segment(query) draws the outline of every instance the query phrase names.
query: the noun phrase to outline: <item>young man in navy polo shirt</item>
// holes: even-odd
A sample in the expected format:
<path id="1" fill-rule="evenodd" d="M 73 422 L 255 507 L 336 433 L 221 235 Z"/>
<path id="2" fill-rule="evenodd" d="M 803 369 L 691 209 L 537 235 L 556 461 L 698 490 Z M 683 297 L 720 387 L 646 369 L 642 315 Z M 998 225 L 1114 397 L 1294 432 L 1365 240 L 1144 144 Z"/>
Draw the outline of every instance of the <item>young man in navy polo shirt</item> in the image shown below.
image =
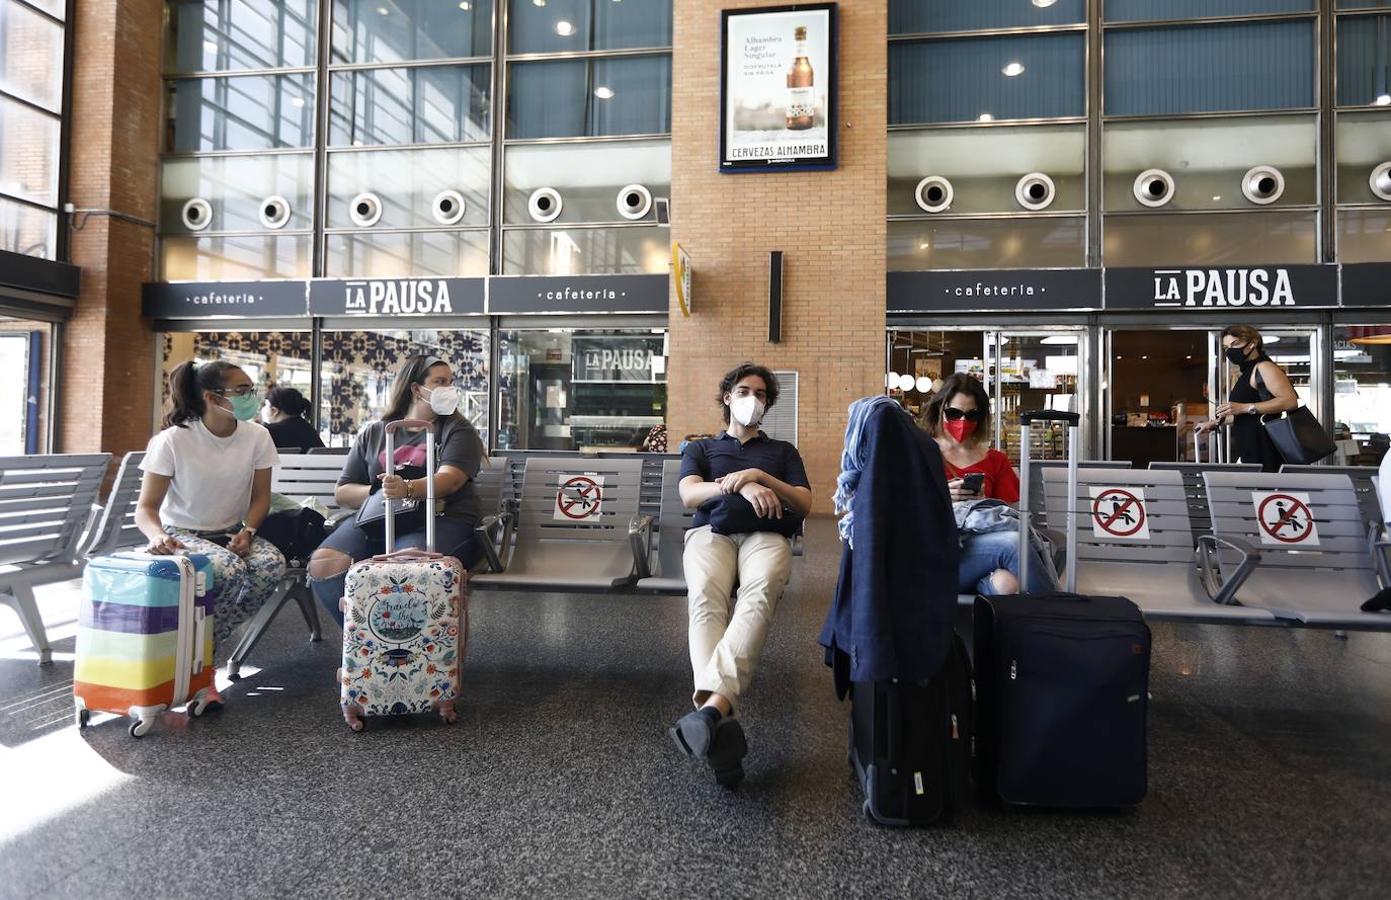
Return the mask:
<path id="1" fill-rule="evenodd" d="M 679 489 L 684 505 L 697 508 L 692 528 L 686 533 L 683 566 L 688 589 L 689 646 L 694 676 L 693 702 L 698 709 L 682 718 L 669 732 L 676 745 L 686 754 L 706 759 L 720 784 L 734 788 L 742 779 L 747 743 L 739 722 L 730 716 L 742 692 L 747 689 L 777 603 L 789 577 L 792 557 L 790 540 L 776 529 L 784 516 L 805 516 L 811 508 L 812 495 L 801 456 L 791 443 L 768 438 L 758 427 L 766 410 L 776 404 L 779 386 L 771 370 L 746 362 L 724 376 L 717 399 L 727 429 L 711 438 L 689 442 L 683 453 Z M 738 493 L 754 510 L 742 533 L 715 534 L 709 524 L 711 509 Z M 740 589 L 731 615 L 731 592 L 737 579 Z"/>

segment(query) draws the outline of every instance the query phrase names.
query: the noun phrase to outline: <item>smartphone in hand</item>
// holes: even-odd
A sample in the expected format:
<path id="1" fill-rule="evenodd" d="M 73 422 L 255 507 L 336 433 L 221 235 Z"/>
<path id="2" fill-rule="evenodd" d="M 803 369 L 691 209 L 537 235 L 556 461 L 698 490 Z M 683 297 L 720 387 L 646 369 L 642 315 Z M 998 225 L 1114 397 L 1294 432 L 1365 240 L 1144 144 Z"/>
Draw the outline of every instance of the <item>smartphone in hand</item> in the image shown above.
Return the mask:
<path id="1" fill-rule="evenodd" d="M 982 492 L 984 477 L 984 473 L 977 472 L 975 473 L 968 473 L 963 476 L 962 482 L 962 489 L 968 493 L 973 494 L 978 494 Z"/>

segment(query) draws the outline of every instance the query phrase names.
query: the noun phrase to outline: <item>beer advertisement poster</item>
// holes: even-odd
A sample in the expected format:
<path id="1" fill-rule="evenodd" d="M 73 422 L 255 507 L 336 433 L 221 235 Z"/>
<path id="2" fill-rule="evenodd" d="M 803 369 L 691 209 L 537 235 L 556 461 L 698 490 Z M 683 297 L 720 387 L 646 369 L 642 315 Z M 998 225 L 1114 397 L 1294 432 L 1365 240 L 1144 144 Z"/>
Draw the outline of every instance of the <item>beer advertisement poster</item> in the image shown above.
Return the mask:
<path id="1" fill-rule="evenodd" d="M 721 115 L 720 170 L 733 172 L 799 169 L 834 169 L 836 125 L 835 105 L 836 65 L 835 3 L 822 3 L 723 11 L 722 18 Z"/>

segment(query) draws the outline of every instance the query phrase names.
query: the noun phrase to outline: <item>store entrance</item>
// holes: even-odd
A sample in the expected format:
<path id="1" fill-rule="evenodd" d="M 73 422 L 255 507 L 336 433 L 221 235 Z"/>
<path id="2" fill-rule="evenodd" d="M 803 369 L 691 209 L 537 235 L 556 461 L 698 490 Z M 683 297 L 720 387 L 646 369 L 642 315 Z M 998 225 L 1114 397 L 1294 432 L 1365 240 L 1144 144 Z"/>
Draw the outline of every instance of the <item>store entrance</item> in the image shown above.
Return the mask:
<path id="1" fill-rule="evenodd" d="M 1106 458 L 1130 462 L 1136 468 L 1145 468 L 1153 461 L 1192 461 L 1195 456 L 1193 425 L 1210 417 L 1217 404 L 1225 400 L 1237 376 L 1237 369 L 1226 362 L 1219 329 L 1196 328 L 1112 329 L 1105 334 L 1105 354 L 1108 361 L 1103 397 L 1107 412 Z M 1317 329 L 1308 327 L 1261 326 L 1267 354 L 1286 371 L 1301 401 L 1318 416 L 1319 353 Z M 1204 437 L 1199 449 L 1205 460 L 1212 458 Z M 1228 447 L 1218 447 L 1219 459 Z"/>

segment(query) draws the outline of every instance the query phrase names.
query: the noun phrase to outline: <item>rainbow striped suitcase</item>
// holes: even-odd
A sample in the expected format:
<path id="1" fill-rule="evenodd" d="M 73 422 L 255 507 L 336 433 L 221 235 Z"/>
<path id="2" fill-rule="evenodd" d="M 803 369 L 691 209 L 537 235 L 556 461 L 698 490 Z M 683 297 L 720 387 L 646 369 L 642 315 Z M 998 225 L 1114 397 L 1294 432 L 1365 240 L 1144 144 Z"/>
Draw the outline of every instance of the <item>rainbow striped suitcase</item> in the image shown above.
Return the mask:
<path id="1" fill-rule="evenodd" d="M 158 556 L 134 551 L 93 559 L 86 568 L 76 647 L 74 691 L 78 727 L 85 727 L 91 710 L 109 712 L 133 718 L 129 733 L 136 738 L 145 735 L 161 712 L 186 704 L 189 714 L 196 717 L 204 711 L 206 694 L 213 684 L 213 569 L 205 555 Z"/>

